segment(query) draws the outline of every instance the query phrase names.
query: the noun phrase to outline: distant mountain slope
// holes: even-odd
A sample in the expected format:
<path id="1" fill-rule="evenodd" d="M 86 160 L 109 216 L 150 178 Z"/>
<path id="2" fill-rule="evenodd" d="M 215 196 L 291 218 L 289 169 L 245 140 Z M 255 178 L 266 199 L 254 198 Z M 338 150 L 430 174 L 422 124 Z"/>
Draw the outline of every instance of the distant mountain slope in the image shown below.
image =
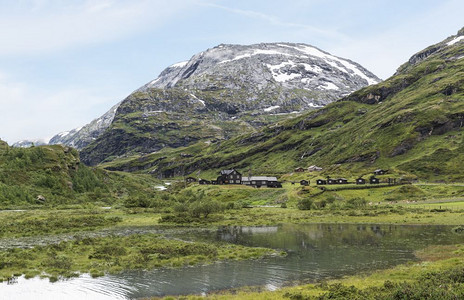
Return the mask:
<path id="1" fill-rule="evenodd" d="M 33 146 L 37 146 L 46 145 L 47 143 L 46 141 L 38 139 L 39 140 L 22 140 L 17 142 L 11 145 L 14 147 L 27 148 Z"/>
<path id="2" fill-rule="evenodd" d="M 93 165 L 105 160 L 132 153 L 150 153 L 168 147 L 186 146 L 201 140 L 210 141 L 224 140 L 243 132 L 252 132 L 261 127 L 288 117 L 292 114 L 323 106 L 360 88 L 380 81 L 377 77 L 358 64 L 329 54 L 309 45 L 284 43 L 272 43 L 246 46 L 234 45 L 220 45 L 193 56 L 189 61 L 173 65 L 164 70 L 159 77 L 135 91 L 120 104 L 108 129 L 92 136 L 99 136 L 88 147 L 82 150 L 81 155 L 84 162 Z M 60 141 L 80 147 L 75 140 Z"/>
<path id="3" fill-rule="evenodd" d="M 193 157 L 184 158 L 163 153 L 146 156 L 142 159 L 115 163 L 110 168 L 129 170 L 146 170 L 161 177 L 214 169 L 235 167 L 245 170 L 251 169 L 260 173 L 287 173 L 297 166 L 319 165 L 324 167 L 339 168 L 362 174 L 365 170 L 380 167 L 415 175 L 422 179 L 454 181 L 464 179 L 464 28 L 453 36 L 416 54 L 406 63 L 399 68 L 397 73 L 386 81 L 367 87 L 323 108 L 263 129 L 254 133 L 242 135 L 203 149 L 189 148 L 181 150 L 186 153 L 194 153 Z"/>
<path id="4" fill-rule="evenodd" d="M 116 103 L 110 110 L 100 117 L 94 120 L 90 123 L 82 127 L 74 129 L 70 131 L 62 132 L 56 135 L 50 139 L 49 144 L 52 145 L 57 144 L 61 144 L 73 147 L 77 149 L 81 149 L 85 147 L 89 144 L 99 136 L 109 127 L 113 120 L 120 103 Z"/>

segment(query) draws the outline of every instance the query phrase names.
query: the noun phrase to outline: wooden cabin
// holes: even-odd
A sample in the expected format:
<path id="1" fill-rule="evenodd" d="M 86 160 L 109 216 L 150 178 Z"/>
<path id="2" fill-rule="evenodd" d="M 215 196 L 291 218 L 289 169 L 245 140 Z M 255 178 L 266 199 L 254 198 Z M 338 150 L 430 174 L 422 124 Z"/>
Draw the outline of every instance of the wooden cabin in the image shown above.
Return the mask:
<path id="1" fill-rule="evenodd" d="M 294 172 L 304 172 L 305 170 L 305 169 L 301 167 L 298 167 L 294 169 Z"/>
<path id="2" fill-rule="evenodd" d="M 371 177 L 370 178 L 370 184 L 378 184 L 380 183 L 379 179 L 373 176 Z"/>
<path id="3" fill-rule="evenodd" d="M 331 185 L 336 184 L 338 184 L 338 180 L 336 179 L 329 178 L 328 180 L 327 178 L 327 184 Z"/>
<path id="4" fill-rule="evenodd" d="M 300 185 L 304 186 L 308 186 L 310 183 L 310 181 L 306 180 L 301 180 L 300 183 Z"/>
<path id="5" fill-rule="evenodd" d="M 373 174 L 376 175 L 383 175 L 387 173 L 389 171 L 387 170 L 382 169 L 378 169 L 374 171 Z"/>
<path id="6" fill-rule="evenodd" d="M 192 183 L 197 181 L 197 179 L 193 177 L 188 177 L 184 180 L 188 183 Z"/>
<path id="7" fill-rule="evenodd" d="M 217 180 L 217 184 L 242 184 L 242 174 L 237 171 L 238 170 L 232 169 L 230 170 L 223 170 L 220 172 L 220 176 L 218 176 Z"/>
<path id="8" fill-rule="evenodd" d="M 318 179 L 317 181 L 316 179 L 316 184 L 319 185 L 326 185 L 327 183 L 327 181 L 323 179 Z"/>
<path id="9" fill-rule="evenodd" d="M 357 178 L 356 180 L 356 184 L 361 185 L 362 184 L 366 184 L 366 180 L 365 179 L 360 177 L 361 178 Z"/>
<path id="10" fill-rule="evenodd" d="M 250 177 L 242 177 L 242 184 L 249 186 L 258 187 L 264 187 L 281 188 L 282 184 L 278 181 L 276 177 L 256 176 L 252 176 Z"/>
<path id="11" fill-rule="evenodd" d="M 205 179 L 201 179 L 198 181 L 200 185 L 207 185 L 211 184 L 211 181 L 209 181 Z"/>
<path id="12" fill-rule="evenodd" d="M 341 178 L 337 179 L 337 184 L 348 184 L 348 180 L 344 178 Z"/>

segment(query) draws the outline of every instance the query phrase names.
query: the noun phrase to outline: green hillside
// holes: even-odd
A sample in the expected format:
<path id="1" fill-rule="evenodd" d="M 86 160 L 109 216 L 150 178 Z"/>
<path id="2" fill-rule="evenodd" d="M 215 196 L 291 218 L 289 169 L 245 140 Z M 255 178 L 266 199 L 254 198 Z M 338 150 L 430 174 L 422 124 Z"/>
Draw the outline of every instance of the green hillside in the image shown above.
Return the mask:
<path id="1" fill-rule="evenodd" d="M 0 208 L 6 208 L 28 206 L 48 206 L 86 203 L 91 202 L 102 205 L 110 205 L 123 201 L 128 198 L 137 197 L 142 194 L 146 195 L 155 194 L 153 185 L 157 182 L 152 177 L 125 173 L 111 172 L 95 168 L 90 168 L 80 163 L 78 151 L 74 149 L 57 145 L 53 146 L 43 146 L 27 148 L 16 148 L 10 147 L 4 142 L 0 140 Z"/>
<path id="2" fill-rule="evenodd" d="M 112 163 L 108 168 L 124 170 L 147 170 L 161 177 L 178 176 L 184 174 L 193 174 L 200 170 L 206 175 L 216 174 L 217 169 L 235 167 L 245 172 L 251 169 L 254 174 L 283 174 L 291 172 L 294 167 L 316 165 L 323 167 L 327 172 L 356 176 L 366 174 L 377 168 L 391 169 L 394 174 L 414 176 L 424 180 L 447 181 L 462 181 L 464 177 L 464 147 L 462 129 L 464 118 L 464 42 L 449 43 L 457 37 L 453 36 L 416 54 L 390 78 L 382 83 L 365 88 L 319 110 L 265 128 L 257 132 L 247 134 L 209 146 L 200 143 L 192 147 L 162 152 Z M 189 153 L 192 157 L 181 157 L 180 152 Z M 462 29 L 457 35 L 464 34 Z"/>

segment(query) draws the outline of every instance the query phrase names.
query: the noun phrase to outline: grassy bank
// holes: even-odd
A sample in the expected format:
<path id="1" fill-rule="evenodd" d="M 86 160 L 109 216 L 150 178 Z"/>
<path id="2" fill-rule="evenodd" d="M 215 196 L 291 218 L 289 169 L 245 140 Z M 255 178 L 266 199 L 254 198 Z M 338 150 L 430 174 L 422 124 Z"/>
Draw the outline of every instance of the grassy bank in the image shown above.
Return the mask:
<path id="1" fill-rule="evenodd" d="M 321 209 L 301 210 L 294 208 L 268 207 L 261 207 L 230 209 L 221 212 L 213 213 L 206 218 L 202 216 L 194 218 L 189 216 L 187 222 L 171 222 L 163 221 L 163 217 L 172 214 L 159 212 L 155 209 L 147 208 L 115 209 L 103 209 L 99 208 L 87 209 L 50 210 L 12 211 L 0 213 L 0 238 L 31 236 L 50 235 L 83 231 L 92 231 L 109 228 L 132 226 L 164 226 L 213 227 L 225 225 L 237 226 L 272 225 L 283 223 L 365 223 L 388 224 L 425 224 L 448 225 L 462 225 L 464 218 L 464 211 L 461 207 L 459 202 L 417 204 L 377 205 L 355 208 L 333 209 Z"/>
<path id="2" fill-rule="evenodd" d="M 101 276 L 108 272 L 117 273 L 126 270 L 142 269 L 146 270 L 165 267 L 179 267 L 223 260 L 255 259 L 268 255 L 282 255 L 275 250 L 263 248 L 248 247 L 224 243 L 212 243 L 190 242 L 168 239 L 152 234 L 135 234 L 127 236 L 114 236 L 94 238 L 83 238 L 46 246 L 36 246 L 32 248 L 24 249 L 17 248 L 0 251 L 0 280 L 16 275 L 25 274 L 28 278 L 36 276 L 47 277 L 52 281 L 62 278 L 77 276 L 81 273 L 89 273 L 93 276 Z"/>

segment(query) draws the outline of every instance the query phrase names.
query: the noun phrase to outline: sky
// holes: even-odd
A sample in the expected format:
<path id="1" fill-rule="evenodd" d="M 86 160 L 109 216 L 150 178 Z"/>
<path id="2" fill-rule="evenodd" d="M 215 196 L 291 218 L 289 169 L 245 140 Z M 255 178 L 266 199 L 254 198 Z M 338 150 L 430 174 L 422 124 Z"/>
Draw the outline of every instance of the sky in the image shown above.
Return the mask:
<path id="1" fill-rule="evenodd" d="M 284 1 L 270 0 L 130 0 L 0 0 L 0 138 L 10 144 L 23 139 L 48 139 L 58 133 L 82 126 L 103 114 L 137 88 L 156 78 L 163 69 L 172 64 L 189 59 L 195 54 L 220 44 L 252 44 L 264 42 L 294 42 L 310 44 L 330 53 L 359 63 L 381 78 L 386 79 L 413 54 L 456 33 L 464 26 L 462 15 L 464 4 L 463 0 L 288 0 Z"/>

